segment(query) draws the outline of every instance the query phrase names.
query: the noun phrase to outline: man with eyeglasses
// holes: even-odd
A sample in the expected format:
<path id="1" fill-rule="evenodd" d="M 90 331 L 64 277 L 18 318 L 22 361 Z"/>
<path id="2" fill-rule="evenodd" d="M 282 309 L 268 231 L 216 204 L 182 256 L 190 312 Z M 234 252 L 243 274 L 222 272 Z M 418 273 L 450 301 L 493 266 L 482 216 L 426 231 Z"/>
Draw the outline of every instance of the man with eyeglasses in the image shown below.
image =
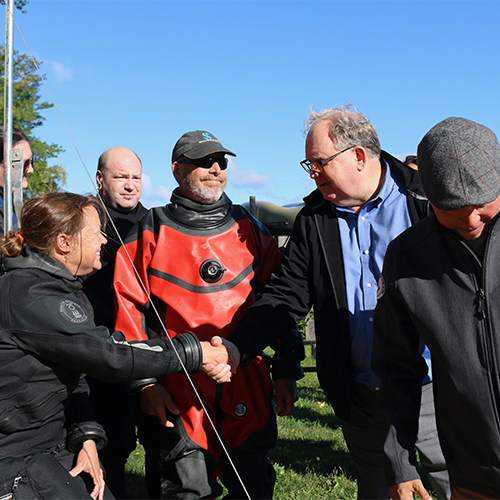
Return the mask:
<path id="1" fill-rule="evenodd" d="M 106 233 L 107 243 L 101 248 L 101 257 L 102 267 L 85 278 L 83 288 L 91 303 L 94 310 L 96 325 L 105 325 L 110 331 L 114 331 L 114 295 L 113 278 L 116 253 L 121 246 L 120 239 L 124 239 L 133 225 L 146 214 L 148 210 L 139 202 L 142 191 L 142 162 L 135 152 L 125 147 L 114 147 L 101 154 L 98 161 L 96 176 L 98 194 L 105 207 L 109 218 L 106 225 Z M 90 395 L 99 421 L 106 431 L 109 443 L 99 453 L 106 472 L 106 484 L 117 499 L 125 499 L 125 465 L 129 455 L 136 448 L 137 434 L 146 451 L 146 481 L 150 498 L 159 498 L 159 476 L 157 470 L 157 463 L 159 458 L 158 429 L 153 418 L 142 414 L 137 395 L 131 395 L 126 383 L 112 384 L 90 377 L 86 377 L 90 387 Z"/>
<path id="2" fill-rule="evenodd" d="M 299 321 L 313 306 L 317 347 L 317 368 L 319 381 L 342 424 L 344 436 L 354 462 L 358 484 L 358 498 L 365 499 L 389 498 L 384 474 L 383 449 L 386 427 L 379 411 L 376 395 L 380 387 L 380 380 L 374 376 L 370 366 L 373 335 L 373 315 L 377 300 L 377 285 L 386 249 L 390 241 L 411 225 L 429 214 L 429 205 L 422 192 L 417 173 L 381 149 L 375 128 L 366 117 L 350 106 L 317 112 L 312 111 L 306 123 L 306 159 L 300 164 L 315 182 L 317 189 L 305 198 L 305 206 L 298 215 L 280 267 L 274 274 L 264 291 L 261 300 L 249 308 L 228 339 L 238 347 L 242 356 L 250 359 L 290 324 Z M 439 498 L 449 498 L 448 478 L 435 427 L 432 384 L 427 380 L 421 414 L 421 438 L 418 443 L 421 462 L 432 477 L 433 486 Z"/>
<path id="3" fill-rule="evenodd" d="M 168 205 L 152 209 L 132 230 L 123 249 L 118 252 L 115 276 L 117 308 L 116 328 L 124 332 L 128 340 L 165 336 L 164 326 L 170 337 L 189 329 L 199 338 L 209 340 L 215 335 L 225 338 L 249 305 L 254 302 L 271 273 L 279 264 L 281 255 L 276 242 L 263 225 L 241 207 L 233 204 L 225 193 L 228 161 L 225 155 L 237 156 L 225 148 L 215 136 L 207 131 L 198 130 L 185 133 L 176 143 L 172 156 L 172 172 L 178 184 Z M 267 360 L 260 354 L 239 368 L 229 384 L 219 385 L 208 377 L 190 376 L 203 404 L 203 408 L 186 375 L 163 377 L 159 384 L 156 380 L 139 381 L 143 411 L 158 417 L 162 426 L 162 498 L 193 498 L 218 497 L 223 491 L 217 479 L 228 489 L 228 498 L 244 498 L 271 499 L 276 473 L 266 457 L 275 444 L 277 432 L 273 401 L 273 388 Z M 297 396 L 295 382 L 303 374 L 299 362 L 287 359 L 283 345 L 277 345 L 273 365 L 277 412 L 281 415 L 290 414 Z M 212 422 L 231 457 L 229 461 L 212 427 Z M 137 279 L 128 257 L 132 260 L 144 286 Z"/>

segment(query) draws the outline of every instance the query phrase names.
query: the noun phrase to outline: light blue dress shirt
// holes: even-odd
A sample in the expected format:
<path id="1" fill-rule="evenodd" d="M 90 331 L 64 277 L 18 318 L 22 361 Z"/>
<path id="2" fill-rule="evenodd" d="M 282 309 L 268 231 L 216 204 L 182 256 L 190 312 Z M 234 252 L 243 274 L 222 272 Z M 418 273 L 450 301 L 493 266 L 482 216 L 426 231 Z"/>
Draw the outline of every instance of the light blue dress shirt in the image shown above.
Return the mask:
<path id="1" fill-rule="evenodd" d="M 375 390 L 379 389 L 380 381 L 373 373 L 370 368 L 373 340 L 373 318 L 377 300 L 378 281 L 382 270 L 384 258 L 388 244 L 397 236 L 412 225 L 407 201 L 406 190 L 398 181 L 386 165 L 384 182 L 378 194 L 357 213 L 348 208 L 332 206 L 337 211 L 345 273 L 351 342 L 353 379 L 370 386 Z M 430 354 L 423 343 L 421 348 L 428 351 L 424 354 L 429 365 Z"/>

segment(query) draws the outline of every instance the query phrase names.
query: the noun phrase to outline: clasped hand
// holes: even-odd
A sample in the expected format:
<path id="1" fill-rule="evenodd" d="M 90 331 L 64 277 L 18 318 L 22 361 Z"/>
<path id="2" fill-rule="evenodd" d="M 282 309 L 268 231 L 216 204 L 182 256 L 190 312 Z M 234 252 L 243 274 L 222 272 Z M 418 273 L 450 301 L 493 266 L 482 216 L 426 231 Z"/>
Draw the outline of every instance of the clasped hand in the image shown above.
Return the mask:
<path id="1" fill-rule="evenodd" d="M 203 364 L 201 370 L 214 380 L 220 383 L 230 382 L 232 375 L 236 373 L 240 360 L 240 355 L 239 351 L 235 345 L 229 341 L 218 336 L 213 336 L 210 342 L 202 340 L 201 345 L 203 353 Z"/>

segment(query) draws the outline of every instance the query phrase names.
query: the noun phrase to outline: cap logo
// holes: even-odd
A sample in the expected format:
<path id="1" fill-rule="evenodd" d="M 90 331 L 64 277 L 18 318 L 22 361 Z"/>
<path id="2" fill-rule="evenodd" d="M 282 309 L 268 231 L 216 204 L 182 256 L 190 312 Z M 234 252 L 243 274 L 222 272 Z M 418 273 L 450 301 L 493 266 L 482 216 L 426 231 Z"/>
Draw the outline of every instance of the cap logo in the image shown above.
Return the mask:
<path id="1" fill-rule="evenodd" d="M 209 133 L 207 132 L 203 132 L 201 135 L 203 136 L 203 140 L 199 141 L 199 144 L 204 142 L 207 141 L 216 142 L 220 142 Z"/>

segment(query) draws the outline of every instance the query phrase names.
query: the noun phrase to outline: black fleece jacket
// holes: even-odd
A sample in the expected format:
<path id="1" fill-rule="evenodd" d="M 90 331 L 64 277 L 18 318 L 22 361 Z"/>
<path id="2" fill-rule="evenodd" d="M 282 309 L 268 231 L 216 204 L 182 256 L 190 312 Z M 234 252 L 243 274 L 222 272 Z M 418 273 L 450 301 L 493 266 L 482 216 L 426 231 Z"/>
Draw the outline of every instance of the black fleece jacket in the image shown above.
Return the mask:
<path id="1" fill-rule="evenodd" d="M 126 342 L 120 331 L 111 336 L 106 327 L 95 327 L 93 313 L 88 300 L 81 290 L 81 281 L 70 274 L 66 267 L 48 255 L 25 248 L 18 257 L 4 259 L 6 273 L 0 280 L 0 396 L 0 458 L 21 456 L 52 449 L 64 440 L 65 409 L 70 395 L 76 392 L 84 393 L 88 390 L 80 371 L 111 382 L 156 376 L 179 371 L 180 363 L 168 340 L 150 340 L 146 342 Z M 173 339 L 182 361 L 189 357 L 196 358 L 198 370 L 201 365 L 201 352 L 198 341 L 193 336 L 188 357 L 180 341 Z"/>
<path id="2" fill-rule="evenodd" d="M 451 484 L 483 493 L 489 498 L 500 498 L 500 307 L 500 288 L 497 283 L 500 273 L 500 224 L 498 215 L 489 229 L 482 261 L 454 232 L 444 228 L 431 216 L 403 233 L 389 245 L 386 255 L 376 311 L 372 368 L 382 380 L 380 395 L 381 408 L 389 415 L 391 425 L 385 445 L 387 484 L 394 484 L 418 478 L 418 470 L 413 450 L 417 432 L 422 380 L 426 373 L 426 364 L 418 349 L 420 338 L 425 342 L 432 355 L 434 397 L 439 438 L 450 476 Z"/>

